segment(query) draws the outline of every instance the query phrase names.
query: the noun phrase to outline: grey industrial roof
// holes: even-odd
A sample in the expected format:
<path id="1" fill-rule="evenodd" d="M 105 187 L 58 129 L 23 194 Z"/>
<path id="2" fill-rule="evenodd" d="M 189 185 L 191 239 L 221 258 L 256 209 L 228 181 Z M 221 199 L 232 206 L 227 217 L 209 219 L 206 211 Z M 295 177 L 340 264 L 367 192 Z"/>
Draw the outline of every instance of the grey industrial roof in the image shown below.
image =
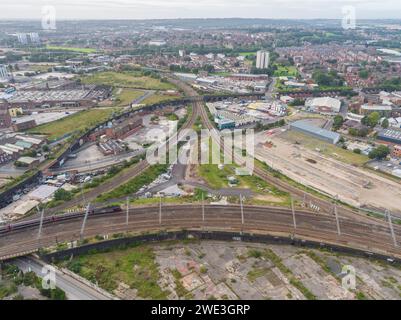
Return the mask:
<path id="1" fill-rule="evenodd" d="M 387 129 L 380 132 L 379 131 L 378 137 L 389 138 L 401 141 L 401 130 L 391 129 Z"/>
<path id="2" fill-rule="evenodd" d="M 329 139 L 335 140 L 340 138 L 340 134 L 318 127 L 308 124 L 307 121 L 301 120 L 291 123 L 291 127 L 293 127 L 306 131 L 325 137 Z"/>

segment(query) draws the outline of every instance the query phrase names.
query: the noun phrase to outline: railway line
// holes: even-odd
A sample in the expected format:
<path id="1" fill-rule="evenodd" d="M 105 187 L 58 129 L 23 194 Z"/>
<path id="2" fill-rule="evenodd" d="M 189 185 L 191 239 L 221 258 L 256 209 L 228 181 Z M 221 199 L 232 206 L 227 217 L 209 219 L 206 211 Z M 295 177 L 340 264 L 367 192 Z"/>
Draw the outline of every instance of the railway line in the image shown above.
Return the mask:
<path id="1" fill-rule="evenodd" d="M 125 211 L 113 208 L 89 215 L 84 233 L 84 237 L 93 237 L 97 235 L 110 235 L 127 232 L 135 233 L 186 230 L 222 231 L 241 232 L 259 235 L 274 235 L 316 241 L 331 245 L 341 246 L 384 255 L 395 258 L 401 258 L 401 247 L 394 245 L 389 227 L 358 221 L 354 219 L 340 218 L 341 234 L 337 233 L 335 217 L 316 215 L 308 211 L 300 210 L 296 212 L 296 228 L 294 228 L 292 210 L 283 208 L 254 206 L 243 206 L 243 219 L 242 221 L 241 207 L 237 205 L 222 206 L 214 205 L 207 205 L 203 207 L 199 205 L 167 205 L 162 208 L 161 220 L 158 206 L 137 207 L 129 209 L 129 220 L 127 224 Z M 20 229 L 0 229 L 0 260 L 23 255 L 27 252 L 33 252 L 42 247 L 47 247 L 55 245 L 61 242 L 68 242 L 80 239 L 80 231 L 83 220 L 83 214 L 69 214 L 61 216 L 57 216 L 43 225 L 41 238 L 38 238 L 39 221 L 34 219 Z M 401 243 L 401 229 L 395 229 L 396 244 Z"/>
<path id="2" fill-rule="evenodd" d="M 273 176 L 261 167 L 255 166 L 254 171 L 255 175 L 300 199 L 307 195 L 307 201 L 311 201 L 322 209 L 321 213 L 317 214 L 304 209 L 296 211 L 296 228 L 294 227 L 292 211 L 288 208 L 244 206 L 244 214 L 242 219 L 240 207 L 235 205 L 223 206 L 206 205 L 203 209 L 201 205 L 172 205 L 163 207 L 160 224 L 159 206 L 152 206 L 131 208 L 129 212 L 129 220 L 127 224 L 125 213 L 121 211 L 90 214 L 86 226 L 84 236 L 91 237 L 101 234 L 111 234 L 124 232 L 139 233 L 182 230 L 229 231 L 285 236 L 309 240 L 381 254 L 391 257 L 401 258 L 401 227 L 394 225 L 395 244 L 388 225 L 385 221 L 369 217 L 345 206 L 338 206 L 339 222 L 342 231 L 339 235 L 333 211 L 333 202 L 303 191 L 289 183 Z M 52 246 L 60 242 L 71 241 L 80 239 L 80 230 L 83 219 L 83 213 L 51 216 L 43 226 L 42 235 L 38 240 L 38 220 L 26 221 L 26 225 L 15 228 L 11 227 L 0 229 L 0 260 L 36 251 L 42 247 Z M 85 200 L 90 201 L 100 194 L 113 189 L 140 174 L 150 166 L 144 159 L 122 176 L 112 180 L 85 194 Z M 184 129 L 192 128 L 199 116 L 207 129 L 215 130 L 204 106 L 203 99 L 193 99 L 193 109 L 191 115 L 181 129 L 179 139 Z M 190 87 L 175 79 L 170 79 L 189 96 L 197 98 L 198 94 Z M 61 211 L 66 208 L 80 204 L 82 200 L 79 197 L 52 210 Z M 231 148 L 223 146 L 224 152 L 232 153 Z M 217 135 L 211 135 L 215 140 Z M 219 137 L 218 143 L 222 145 Z"/>
<path id="3" fill-rule="evenodd" d="M 128 182 L 132 179 L 139 175 L 149 168 L 150 164 L 145 160 L 141 161 L 137 164 L 130 168 L 121 175 L 105 183 L 94 189 L 87 192 L 82 196 L 77 197 L 54 208 L 47 210 L 47 214 L 53 214 L 81 204 L 85 202 L 94 200 L 97 196 L 101 194 L 106 193 Z M 200 115 L 200 109 L 199 104 L 193 103 L 192 114 L 186 121 L 181 128 L 178 134 L 179 138 L 186 128 L 187 129 L 192 128 L 197 119 Z M 187 95 L 195 93 L 183 87 L 183 90 Z M 181 83 L 175 79 L 170 79 L 170 81 L 177 85 Z"/>
<path id="4" fill-rule="evenodd" d="M 334 215 L 334 201 L 326 200 L 294 186 L 274 176 L 265 169 L 259 167 L 256 162 L 253 170 L 253 174 L 265 181 L 275 186 L 284 191 L 289 193 L 297 199 L 301 201 L 306 200 L 305 206 L 308 203 L 312 203 L 321 210 L 322 214 Z M 363 221 L 372 223 L 383 224 L 383 220 L 367 216 L 366 214 L 361 213 L 356 209 L 352 209 L 339 204 L 338 209 L 338 214 L 347 217 L 355 218 Z M 212 132 L 216 130 L 210 120 L 205 107 L 201 101 L 195 101 L 200 111 L 200 115 L 203 123 L 207 129 L 211 130 Z M 225 147 L 217 134 L 212 134 L 212 138 L 219 144 L 224 153 L 232 154 L 231 146 Z M 234 153 L 234 162 L 239 162 L 239 159 L 236 159 Z"/>

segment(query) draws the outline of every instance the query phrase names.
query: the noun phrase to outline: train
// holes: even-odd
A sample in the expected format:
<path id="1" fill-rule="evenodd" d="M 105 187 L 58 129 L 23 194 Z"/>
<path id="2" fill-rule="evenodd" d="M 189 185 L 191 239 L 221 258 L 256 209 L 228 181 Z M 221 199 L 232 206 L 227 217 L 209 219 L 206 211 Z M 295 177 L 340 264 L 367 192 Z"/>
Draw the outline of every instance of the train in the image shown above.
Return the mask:
<path id="1" fill-rule="evenodd" d="M 40 223 L 40 219 L 34 219 L 32 220 L 23 221 L 12 224 L 10 224 L 0 227 L 0 236 L 14 231 L 23 230 L 29 228 L 39 227 Z M 73 213 L 44 217 L 42 226 L 46 226 L 45 225 L 57 222 L 66 221 L 84 216 L 85 212 L 77 212 Z M 89 211 L 89 216 L 96 215 L 111 214 L 121 212 L 122 210 L 120 206 L 113 205 L 115 206 L 109 206 L 98 208 L 94 208 Z"/>

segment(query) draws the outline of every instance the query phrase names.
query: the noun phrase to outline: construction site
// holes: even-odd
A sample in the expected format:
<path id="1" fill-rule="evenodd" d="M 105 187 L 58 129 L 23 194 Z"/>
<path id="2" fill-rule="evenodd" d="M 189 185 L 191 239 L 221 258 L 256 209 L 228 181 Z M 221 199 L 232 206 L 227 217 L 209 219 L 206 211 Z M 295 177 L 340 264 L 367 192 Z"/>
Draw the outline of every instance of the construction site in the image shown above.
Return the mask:
<path id="1" fill-rule="evenodd" d="M 397 215 L 401 215 L 401 184 L 396 181 L 364 168 L 359 158 L 353 153 L 327 144 L 298 132 L 293 132 L 286 129 L 279 129 L 269 132 L 263 132 L 258 135 L 255 155 L 257 159 L 264 162 L 269 166 L 296 181 L 302 184 L 339 200 L 356 207 L 381 212 L 388 210 Z"/>

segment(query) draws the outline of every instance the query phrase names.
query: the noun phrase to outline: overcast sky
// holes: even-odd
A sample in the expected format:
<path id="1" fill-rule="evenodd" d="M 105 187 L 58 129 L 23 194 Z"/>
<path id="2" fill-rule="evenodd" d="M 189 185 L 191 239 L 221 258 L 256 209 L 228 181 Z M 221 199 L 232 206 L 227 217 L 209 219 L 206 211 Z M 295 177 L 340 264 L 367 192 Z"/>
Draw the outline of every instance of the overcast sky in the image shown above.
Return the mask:
<path id="1" fill-rule="evenodd" d="M 42 6 L 51 5 L 55 7 L 58 19 L 142 19 L 183 18 L 223 18 L 232 17 L 255 18 L 319 18 L 342 19 L 342 6 L 351 5 L 355 6 L 357 18 L 379 19 L 386 18 L 401 18 L 401 0 L 395 0 L 261 0 L 0 0 L 0 19 L 12 19 L 16 18 L 33 19 L 41 19 Z"/>

